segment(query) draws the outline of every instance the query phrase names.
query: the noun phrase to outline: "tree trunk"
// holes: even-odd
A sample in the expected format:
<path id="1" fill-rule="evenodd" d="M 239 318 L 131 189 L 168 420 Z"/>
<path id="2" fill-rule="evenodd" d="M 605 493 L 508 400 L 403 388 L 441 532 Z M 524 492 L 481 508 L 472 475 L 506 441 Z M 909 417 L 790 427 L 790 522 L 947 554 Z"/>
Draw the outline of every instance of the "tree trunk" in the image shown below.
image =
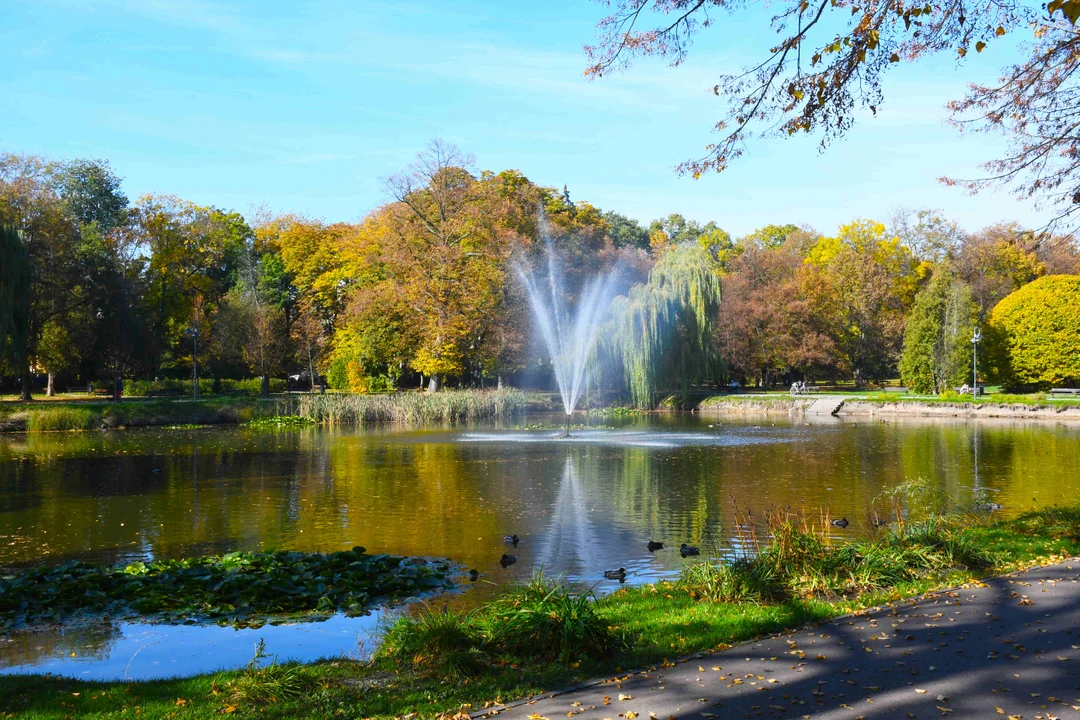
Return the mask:
<path id="1" fill-rule="evenodd" d="M 442 383 L 441 382 L 441 376 L 438 374 L 433 374 L 430 378 L 428 386 L 428 392 L 432 392 L 432 393 L 440 391 Z"/>
<path id="2" fill-rule="evenodd" d="M 261 377 L 261 395 L 264 397 L 268 397 L 270 394 L 270 378 L 268 374 L 263 374 Z"/>
<path id="3" fill-rule="evenodd" d="M 30 368 L 29 358 L 28 356 L 24 358 L 22 370 L 22 378 L 20 399 L 24 401 L 31 401 L 32 380 Z"/>
<path id="4" fill-rule="evenodd" d="M 46 394 L 47 397 L 54 397 L 54 374 L 50 371 L 48 375 Z"/>

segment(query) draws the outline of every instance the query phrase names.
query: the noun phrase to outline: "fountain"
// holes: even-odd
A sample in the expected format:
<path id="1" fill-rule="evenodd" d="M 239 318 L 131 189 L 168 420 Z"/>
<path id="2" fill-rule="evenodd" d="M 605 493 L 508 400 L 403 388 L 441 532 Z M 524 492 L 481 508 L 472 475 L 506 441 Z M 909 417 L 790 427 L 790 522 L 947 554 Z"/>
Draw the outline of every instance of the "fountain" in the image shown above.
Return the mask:
<path id="1" fill-rule="evenodd" d="M 543 282 L 537 279 L 529 265 L 517 264 L 517 271 L 524 285 L 551 361 L 566 415 L 566 429 L 562 437 L 569 437 L 570 420 L 583 389 L 589 356 L 594 346 L 601 321 L 614 296 L 618 269 L 612 269 L 590 279 L 583 286 L 572 319 L 564 301 L 565 292 L 556 254 L 552 248 L 546 220 L 541 216 L 541 230 L 547 245 L 547 288 L 543 288 Z"/>

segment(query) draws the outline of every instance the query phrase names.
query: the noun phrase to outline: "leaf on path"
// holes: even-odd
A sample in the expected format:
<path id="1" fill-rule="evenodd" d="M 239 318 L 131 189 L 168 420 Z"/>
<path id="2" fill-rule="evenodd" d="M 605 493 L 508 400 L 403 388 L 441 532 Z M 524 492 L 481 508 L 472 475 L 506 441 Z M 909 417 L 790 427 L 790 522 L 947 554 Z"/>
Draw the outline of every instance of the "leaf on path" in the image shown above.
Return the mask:
<path id="1" fill-rule="evenodd" d="M 917 693 L 921 694 L 925 694 L 928 692 L 925 690 L 916 688 L 915 691 Z"/>
<path id="2" fill-rule="evenodd" d="M 638 717 L 637 713 L 632 711 L 628 711 L 625 715 L 626 720 L 633 720 Z"/>
<path id="3" fill-rule="evenodd" d="M 628 694 L 623 694 L 621 692 L 618 696 L 618 700 L 621 701 L 625 701 L 633 699 L 633 696 Z"/>

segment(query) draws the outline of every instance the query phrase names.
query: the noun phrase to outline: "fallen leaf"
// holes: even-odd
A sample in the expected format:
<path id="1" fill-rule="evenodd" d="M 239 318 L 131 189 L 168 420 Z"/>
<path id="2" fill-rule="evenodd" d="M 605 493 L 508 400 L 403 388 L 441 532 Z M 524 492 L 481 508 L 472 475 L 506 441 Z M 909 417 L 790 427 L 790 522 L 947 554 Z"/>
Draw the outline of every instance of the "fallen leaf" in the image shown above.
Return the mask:
<path id="1" fill-rule="evenodd" d="M 916 688 L 915 691 L 920 694 L 925 694 L 928 692 L 925 690 Z"/>
<path id="2" fill-rule="evenodd" d="M 632 711 L 628 711 L 625 715 L 626 720 L 634 720 L 638 715 L 637 713 Z"/>
<path id="3" fill-rule="evenodd" d="M 623 701 L 634 699 L 632 695 L 624 694 L 620 693 L 618 696 L 618 700 Z"/>

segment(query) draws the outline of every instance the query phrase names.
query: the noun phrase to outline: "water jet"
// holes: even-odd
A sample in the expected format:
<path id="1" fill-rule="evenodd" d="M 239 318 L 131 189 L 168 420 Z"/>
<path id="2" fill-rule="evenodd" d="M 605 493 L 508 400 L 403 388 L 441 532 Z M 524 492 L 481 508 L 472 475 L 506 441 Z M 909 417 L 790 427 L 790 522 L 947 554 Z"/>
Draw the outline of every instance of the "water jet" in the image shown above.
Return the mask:
<path id="1" fill-rule="evenodd" d="M 550 229 L 545 218 L 541 212 L 540 228 L 547 247 L 547 288 L 536 278 L 531 267 L 524 263 L 516 264 L 517 272 L 523 283 L 550 358 L 566 415 L 566 427 L 560 438 L 569 438 L 571 419 L 585 382 L 587 365 L 594 346 L 601 322 L 615 295 L 617 269 L 612 269 L 588 279 L 582 287 L 573 317 L 565 305 L 566 291 L 555 252 L 550 241 Z"/>

